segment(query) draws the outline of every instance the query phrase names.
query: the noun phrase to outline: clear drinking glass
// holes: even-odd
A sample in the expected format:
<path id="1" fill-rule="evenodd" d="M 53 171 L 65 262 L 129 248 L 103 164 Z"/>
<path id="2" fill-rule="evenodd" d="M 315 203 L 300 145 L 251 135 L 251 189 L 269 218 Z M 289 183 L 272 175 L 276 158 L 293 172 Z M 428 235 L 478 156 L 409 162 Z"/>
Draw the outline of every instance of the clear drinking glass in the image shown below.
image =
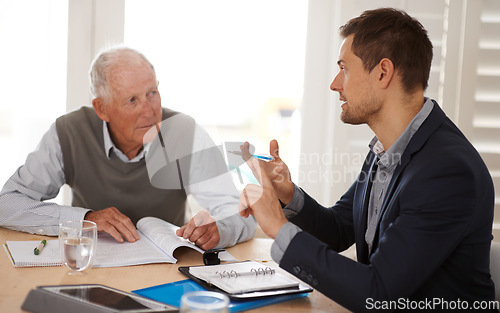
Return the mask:
<path id="1" fill-rule="evenodd" d="M 68 221 L 64 222 L 59 225 L 59 242 L 62 261 L 71 271 L 67 273 L 71 275 L 82 273 L 84 270 L 92 268 L 95 252 L 97 239 L 97 227 L 95 223 L 87 220 L 78 220 L 74 221 Z"/>
<path id="2" fill-rule="evenodd" d="M 229 298 L 225 295 L 221 293 L 208 291 L 194 291 L 196 292 L 185 293 L 181 298 L 181 304 L 180 313 L 228 313 Z"/>

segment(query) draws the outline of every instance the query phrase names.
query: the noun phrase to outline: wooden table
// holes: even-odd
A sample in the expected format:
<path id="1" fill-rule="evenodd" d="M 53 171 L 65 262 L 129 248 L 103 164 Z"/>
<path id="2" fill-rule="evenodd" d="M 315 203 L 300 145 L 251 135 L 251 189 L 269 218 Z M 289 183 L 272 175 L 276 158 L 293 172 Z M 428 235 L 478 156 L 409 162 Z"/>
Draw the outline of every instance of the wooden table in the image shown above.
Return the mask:
<path id="1" fill-rule="evenodd" d="M 203 265 L 202 255 L 194 250 L 186 248 L 180 248 L 175 253 L 175 257 L 179 260 L 177 264 L 154 264 L 109 268 L 95 268 L 83 275 L 77 276 L 67 275 L 67 268 L 62 266 L 50 267 L 14 268 L 4 250 L 0 254 L 0 312 L 16 313 L 25 311 L 21 310 L 21 306 L 29 290 L 41 285 L 78 284 L 88 284 L 92 283 L 101 284 L 129 292 L 135 290 L 185 279 L 187 278 L 177 270 L 179 266 Z M 317 291 L 313 291 L 308 297 L 293 300 L 253 310 L 250 312 L 349 312 Z M 246 260 L 269 261 L 273 266 L 277 267 L 275 263 L 271 261 L 270 253 L 271 239 L 255 238 L 249 241 L 227 249 L 237 260 Z M 4 244 L 8 240 L 30 240 L 39 241 L 43 239 L 54 239 L 54 237 L 35 235 L 0 228 L 0 244 Z"/>

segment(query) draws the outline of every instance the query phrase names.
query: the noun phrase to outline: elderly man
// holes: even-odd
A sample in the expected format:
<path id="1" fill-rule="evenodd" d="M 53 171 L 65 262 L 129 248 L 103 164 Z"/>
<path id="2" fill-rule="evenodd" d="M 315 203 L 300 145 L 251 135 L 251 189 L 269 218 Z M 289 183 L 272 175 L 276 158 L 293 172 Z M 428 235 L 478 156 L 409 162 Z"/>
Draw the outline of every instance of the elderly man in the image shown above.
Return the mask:
<path id="1" fill-rule="evenodd" d="M 119 242 L 126 240 L 132 242 L 139 239 L 134 223 L 143 216 L 155 216 L 180 226 L 184 223 L 186 198 L 190 193 L 205 210 L 199 213 L 177 231 L 177 235 L 184 237 L 204 249 L 229 246 L 252 237 L 255 230 L 255 221 L 242 219 L 237 212 L 238 196 L 236 189 L 228 173 L 211 177 L 192 179 L 195 183 L 182 185 L 179 189 L 161 189 L 151 184 L 146 162 L 153 138 L 144 137 L 151 129 L 170 122 L 170 118 L 180 116 L 190 119 L 183 114 L 162 108 L 157 78 L 153 66 L 140 52 L 127 48 L 113 48 L 98 55 L 93 62 L 90 72 L 91 91 L 94 97 L 92 104 L 93 108 L 85 107 L 58 118 L 43 137 L 37 149 L 28 156 L 25 164 L 19 168 L 7 182 L 0 194 L 0 226 L 22 231 L 50 235 L 57 235 L 59 222 L 74 219 L 84 219 L 96 222 L 99 231 L 107 232 Z M 215 146 L 206 133 L 199 134 L 200 127 L 196 125 L 196 129 L 177 139 L 176 145 L 188 143 L 195 148 L 209 148 Z M 66 183 L 71 187 L 73 195 L 72 206 L 66 206 L 45 202 L 57 195 L 61 186 Z M 200 176 L 204 166 L 214 166 L 214 164 L 190 164 L 189 175 L 193 177 Z"/>

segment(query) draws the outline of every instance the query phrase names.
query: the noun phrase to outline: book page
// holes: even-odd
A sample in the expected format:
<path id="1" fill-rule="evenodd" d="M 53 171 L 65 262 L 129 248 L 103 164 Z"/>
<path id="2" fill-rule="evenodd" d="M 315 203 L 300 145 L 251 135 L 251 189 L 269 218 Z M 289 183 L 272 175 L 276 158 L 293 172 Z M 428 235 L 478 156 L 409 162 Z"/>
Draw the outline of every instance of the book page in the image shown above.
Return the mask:
<path id="1" fill-rule="evenodd" d="M 140 239 L 132 243 L 125 241 L 122 243 L 117 242 L 111 235 L 103 232 L 98 235 L 96 254 L 94 260 L 94 267 L 107 267 L 124 266 L 153 263 L 176 263 L 176 259 L 166 254 L 159 248 L 139 230 L 138 231 Z"/>
<path id="2" fill-rule="evenodd" d="M 181 237 L 178 237 L 175 232 L 179 227 L 158 218 L 152 217 L 144 217 L 138 221 L 137 226 L 138 229 L 162 250 L 176 261 L 176 260 L 173 256 L 174 250 L 179 247 L 183 246 L 191 248 L 201 253 L 205 252 L 193 243 Z"/>
<path id="3" fill-rule="evenodd" d="M 278 273 L 271 267 L 252 261 L 241 262 L 209 266 L 198 266 L 189 268 L 189 273 L 231 294 L 245 293 L 254 291 L 273 290 L 296 287 L 300 286 L 298 281 Z"/>

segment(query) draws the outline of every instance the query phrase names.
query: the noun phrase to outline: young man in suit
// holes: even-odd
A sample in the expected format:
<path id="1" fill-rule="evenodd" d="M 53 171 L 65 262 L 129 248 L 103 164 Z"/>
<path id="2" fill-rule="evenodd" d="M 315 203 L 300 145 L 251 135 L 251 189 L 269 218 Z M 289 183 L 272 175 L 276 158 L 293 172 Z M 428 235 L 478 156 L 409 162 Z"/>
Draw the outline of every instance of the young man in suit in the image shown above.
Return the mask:
<path id="1" fill-rule="evenodd" d="M 247 162 L 263 186 L 248 185 L 240 196 L 240 211 L 243 216 L 253 215 L 265 233 L 275 239 L 271 252 L 273 259 L 282 267 L 351 311 L 431 309 L 435 311 L 460 308 L 475 311 L 494 299 L 494 285 L 490 277 L 489 260 L 494 203 L 493 183 L 487 168 L 476 150 L 434 101 L 424 97 L 432 61 L 432 45 L 423 26 L 404 12 L 392 9 L 378 9 L 365 12 L 340 28 L 344 38 L 338 59 L 339 70 L 329 89 L 338 93 L 342 104 L 341 121 L 351 124 L 367 124 L 376 135 L 369 145 L 370 149 L 357 180 L 335 205 L 326 209 L 291 182 L 288 168 L 279 157 L 277 141 L 272 141 L 270 151 L 276 160 L 266 163 L 246 156 Z M 356 243 L 357 262 L 338 254 Z M 241 148 L 246 154 L 248 144 Z M 486 310 L 495 311 L 491 304 Z"/>

